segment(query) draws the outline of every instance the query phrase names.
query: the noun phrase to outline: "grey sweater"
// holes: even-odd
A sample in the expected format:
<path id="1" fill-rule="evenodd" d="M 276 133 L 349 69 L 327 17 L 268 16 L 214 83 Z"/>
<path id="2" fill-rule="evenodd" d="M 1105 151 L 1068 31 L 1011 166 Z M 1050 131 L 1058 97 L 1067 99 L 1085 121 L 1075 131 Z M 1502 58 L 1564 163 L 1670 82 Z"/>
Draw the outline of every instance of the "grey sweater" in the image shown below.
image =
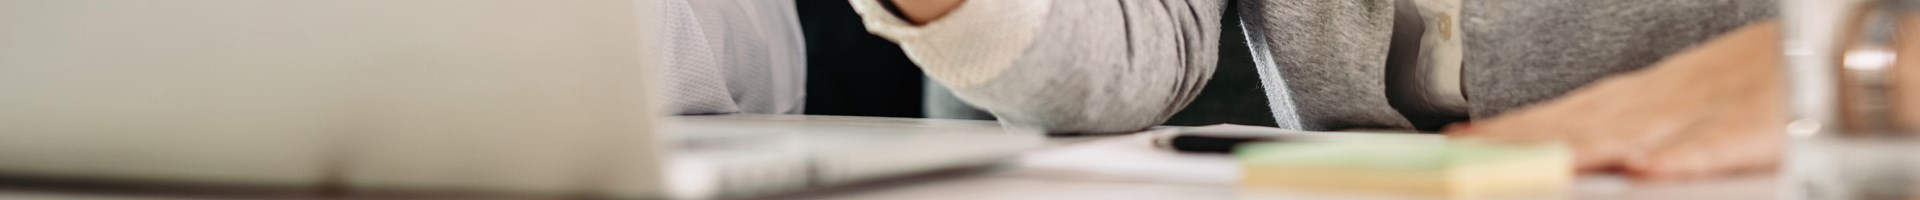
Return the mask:
<path id="1" fill-rule="evenodd" d="M 1219 48 L 1251 48 L 1277 123 L 1283 128 L 1323 130 L 1354 128 L 1411 128 L 1410 122 L 1388 103 L 1385 67 L 1397 8 L 1392 0 L 1244 0 L 1238 2 L 1251 47 L 1218 47 L 1219 35 L 1219 19 L 1226 0 L 970 0 L 940 20 L 924 25 L 911 25 L 895 17 L 874 0 L 851 0 L 871 31 L 898 42 L 937 81 L 952 88 L 960 98 L 1000 117 L 1006 124 L 1044 129 L 1059 133 L 1096 133 L 1132 131 L 1159 124 L 1189 103 L 1210 76 Z M 1443 25 L 1460 28 L 1464 38 L 1461 85 L 1473 118 L 1493 116 L 1503 111 L 1552 98 L 1602 77 L 1642 68 L 1680 50 L 1756 20 L 1773 16 L 1773 0 L 1466 0 L 1459 6 L 1460 23 Z"/>

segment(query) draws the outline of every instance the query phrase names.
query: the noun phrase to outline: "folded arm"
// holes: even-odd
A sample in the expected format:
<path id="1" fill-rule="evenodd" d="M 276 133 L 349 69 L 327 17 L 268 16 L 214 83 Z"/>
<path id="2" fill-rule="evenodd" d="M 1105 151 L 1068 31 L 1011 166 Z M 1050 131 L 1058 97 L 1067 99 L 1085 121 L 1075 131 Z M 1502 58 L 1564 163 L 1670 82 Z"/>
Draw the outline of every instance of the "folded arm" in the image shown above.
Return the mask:
<path id="1" fill-rule="evenodd" d="M 1190 102 L 1210 76 L 1215 64 L 1219 33 L 1219 19 L 1223 3 L 1218 1 L 1156 0 L 1093 1 L 967 0 L 945 13 L 918 23 L 898 17 L 879 0 L 851 0 L 871 32 L 899 43 L 913 60 L 934 80 L 951 88 L 961 99 L 991 112 L 1009 125 L 1038 128 L 1057 133 L 1104 133 L 1133 131 L 1159 124 Z M 897 4 L 907 17 L 917 19 L 912 3 Z"/>

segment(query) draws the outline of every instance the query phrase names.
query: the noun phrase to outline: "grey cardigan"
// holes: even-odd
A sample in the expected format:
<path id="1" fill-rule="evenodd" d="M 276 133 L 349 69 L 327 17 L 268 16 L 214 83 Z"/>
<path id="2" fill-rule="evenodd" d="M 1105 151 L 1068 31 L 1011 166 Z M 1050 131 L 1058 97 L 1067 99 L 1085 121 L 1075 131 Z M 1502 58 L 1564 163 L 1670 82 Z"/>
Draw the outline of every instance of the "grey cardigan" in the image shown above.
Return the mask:
<path id="1" fill-rule="evenodd" d="M 1219 18 L 1227 0 L 969 0 L 940 20 L 924 25 L 913 25 L 892 15 L 878 0 L 851 0 L 871 31 L 897 42 L 937 81 L 952 88 L 960 98 L 1000 117 L 1007 124 L 1064 132 L 1102 133 L 1138 130 L 1161 123 L 1190 102 L 1213 71 L 1219 39 L 1220 33 Z M 1426 24 L 1459 28 L 1463 35 L 1461 85 L 1472 118 L 1493 116 L 1510 109 L 1546 100 L 1605 76 L 1638 69 L 1716 35 L 1773 15 L 1776 5 L 1772 0 L 1466 0 L 1457 4 L 1460 20 Z M 1240 0 L 1239 5 L 1250 47 L 1253 54 L 1276 120 L 1282 128 L 1324 130 L 1352 128 L 1411 128 L 1410 122 L 1390 105 L 1384 78 L 1395 9 L 1414 9 L 1390 0 Z"/>

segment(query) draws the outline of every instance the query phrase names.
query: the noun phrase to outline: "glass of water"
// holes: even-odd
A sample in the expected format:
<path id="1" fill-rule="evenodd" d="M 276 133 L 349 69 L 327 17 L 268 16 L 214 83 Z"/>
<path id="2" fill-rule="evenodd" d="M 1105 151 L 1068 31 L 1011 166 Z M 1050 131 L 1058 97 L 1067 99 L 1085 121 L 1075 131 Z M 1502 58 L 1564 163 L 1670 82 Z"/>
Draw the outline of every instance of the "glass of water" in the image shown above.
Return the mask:
<path id="1" fill-rule="evenodd" d="M 1784 199 L 1920 199 L 1920 136 L 1920 87 L 1920 11 L 1920 0 L 1781 0 L 1787 83 L 1792 120 L 1786 128 L 1790 138 L 1784 173 Z"/>

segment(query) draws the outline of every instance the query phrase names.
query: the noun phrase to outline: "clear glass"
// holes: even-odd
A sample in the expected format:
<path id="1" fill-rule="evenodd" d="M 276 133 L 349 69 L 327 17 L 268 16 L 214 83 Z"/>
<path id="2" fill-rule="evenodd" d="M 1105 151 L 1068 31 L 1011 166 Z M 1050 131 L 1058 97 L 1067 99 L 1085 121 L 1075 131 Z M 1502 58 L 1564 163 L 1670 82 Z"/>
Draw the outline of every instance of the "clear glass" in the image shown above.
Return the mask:
<path id="1" fill-rule="evenodd" d="M 1920 101 L 1912 100 L 1920 89 L 1920 79 L 1910 78 L 1920 71 L 1920 51 L 1912 50 L 1920 47 L 1920 18 L 1916 18 L 1913 0 L 1781 0 L 1786 67 L 1792 120 L 1786 128 L 1790 137 L 1785 169 L 1784 199 L 1920 199 L 1920 156 L 1914 130 L 1920 126 Z"/>

